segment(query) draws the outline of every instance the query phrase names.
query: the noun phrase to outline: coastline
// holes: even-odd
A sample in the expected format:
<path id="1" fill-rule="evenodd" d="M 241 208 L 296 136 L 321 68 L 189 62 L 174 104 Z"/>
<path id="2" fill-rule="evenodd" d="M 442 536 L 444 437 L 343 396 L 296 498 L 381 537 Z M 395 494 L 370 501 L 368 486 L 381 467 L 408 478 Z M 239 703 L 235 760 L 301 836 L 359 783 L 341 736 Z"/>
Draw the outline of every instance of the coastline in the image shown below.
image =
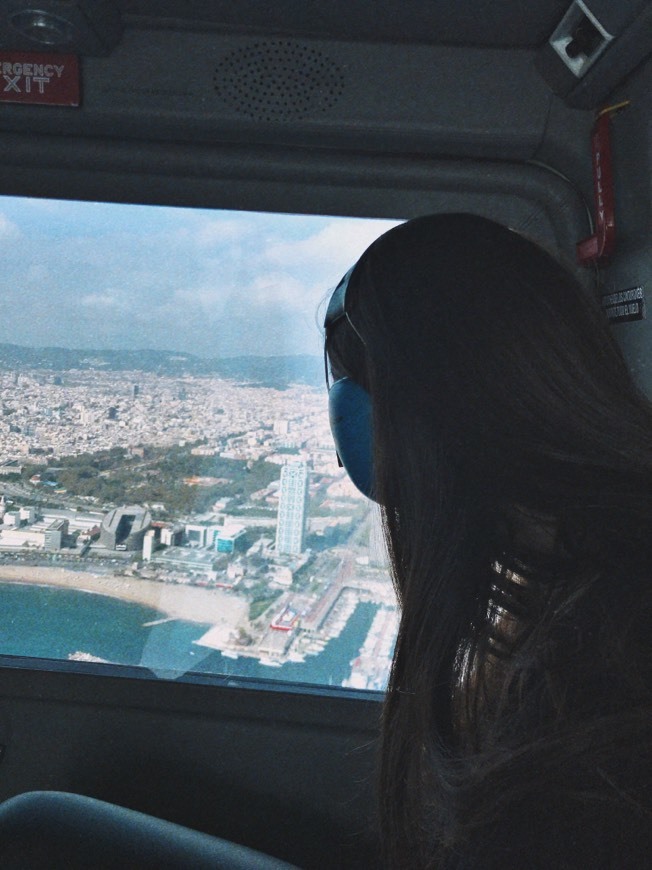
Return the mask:
<path id="1" fill-rule="evenodd" d="M 248 604 L 244 599 L 220 589 L 210 589 L 185 585 L 165 583 L 134 577 L 120 577 L 113 574 L 95 574 L 91 572 L 81 572 L 59 567 L 1 565 L 0 570 L 0 583 L 10 583 L 49 586 L 105 595 L 127 602 L 132 602 L 158 610 L 165 617 L 203 624 L 235 626 L 247 614 Z"/>

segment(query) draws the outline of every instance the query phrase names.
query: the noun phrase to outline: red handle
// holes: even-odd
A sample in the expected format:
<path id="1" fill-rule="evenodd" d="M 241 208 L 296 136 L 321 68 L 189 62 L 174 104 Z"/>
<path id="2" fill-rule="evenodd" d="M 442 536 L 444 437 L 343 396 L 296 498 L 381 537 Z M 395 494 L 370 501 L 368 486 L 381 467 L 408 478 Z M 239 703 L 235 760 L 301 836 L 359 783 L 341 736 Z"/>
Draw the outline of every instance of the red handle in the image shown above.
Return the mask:
<path id="1" fill-rule="evenodd" d="M 611 142 L 611 111 L 603 111 L 597 118 L 591 137 L 595 207 L 595 218 L 596 232 L 590 237 L 577 243 L 577 258 L 579 263 L 589 265 L 607 260 L 614 250 L 615 241 L 614 187 Z"/>

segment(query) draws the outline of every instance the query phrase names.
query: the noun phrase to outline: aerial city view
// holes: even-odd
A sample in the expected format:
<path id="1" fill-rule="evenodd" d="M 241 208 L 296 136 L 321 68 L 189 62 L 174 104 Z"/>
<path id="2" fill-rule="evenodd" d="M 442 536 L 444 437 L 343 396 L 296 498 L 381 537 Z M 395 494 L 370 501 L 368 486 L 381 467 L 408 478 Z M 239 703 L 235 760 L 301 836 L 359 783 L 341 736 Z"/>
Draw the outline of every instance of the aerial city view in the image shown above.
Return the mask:
<path id="1" fill-rule="evenodd" d="M 0 654 L 145 667 L 158 676 L 174 678 L 188 672 L 288 680 L 381 691 L 386 685 L 397 627 L 397 613 L 377 507 L 360 495 L 339 467 L 329 429 L 316 312 L 325 292 L 371 239 L 391 225 L 387 222 L 334 219 L 7 199 L 0 204 L 0 254 L 15 252 L 19 234 L 42 235 L 31 262 L 17 261 L 4 277 L 9 292 L 22 280 L 22 312 L 0 335 L 0 593 L 3 597 Z M 81 258 L 56 287 L 45 275 L 61 275 L 62 239 L 73 239 Z M 218 271 L 223 293 L 207 291 L 209 270 Z M 146 236 L 135 246 L 130 210 L 140 210 L 136 224 Z M 107 258 L 120 235 L 125 248 L 118 264 Z M 161 247 L 158 259 L 151 249 L 153 236 Z M 139 279 L 137 299 L 128 292 Z M 197 267 L 198 247 L 206 265 Z M 44 264 L 44 247 L 53 259 Z"/>

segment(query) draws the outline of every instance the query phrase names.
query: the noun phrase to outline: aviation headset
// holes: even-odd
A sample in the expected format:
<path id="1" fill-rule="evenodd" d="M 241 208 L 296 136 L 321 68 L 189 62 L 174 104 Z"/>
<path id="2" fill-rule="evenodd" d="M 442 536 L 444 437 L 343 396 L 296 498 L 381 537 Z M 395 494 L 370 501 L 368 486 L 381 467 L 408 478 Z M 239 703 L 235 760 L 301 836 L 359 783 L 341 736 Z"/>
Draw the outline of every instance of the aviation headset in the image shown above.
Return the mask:
<path id="1" fill-rule="evenodd" d="M 368 498 L 376 500 L 374 493 L 372 404 L 370 395 L 365 389 L 349 377 L 344 377 L 334 382 L 329 389 L 329 417 L 331 430 L 340 464 L 344 467 L 356 487 Z M 327 331 L 341 319 L 346 319 L 353 330 L 363 344 L 365 343 L 346 310 L 346 297 L 351 279 L 356 269 L 357 262 L 345 275 L 334 290 L 328 305 L 324 321 L 324 329 Z M 328 362 L 326 358 L 326 379 L 328 385 Z"/>
<path id="2" fill-rule="evenodd" d="M 355 486 L 368 498 L 377 501 L 374 491 L 373 428 L 372 401 L 369 393 L 351 378 L 345 377 L 336 381 L 329 389 L 329 413 L 330 425 L 340 464 L 344 467 Z M 346 319 L 363 346 L 365 342 L 347 310 L 347 294 L 358 270 L 359 260 L 343 277 L 331 295 L 324 320 L 324 328 L 327 332 L 342 319 Z M 328 363 L 326 359 L 326 381 L 328 385 Z"/>

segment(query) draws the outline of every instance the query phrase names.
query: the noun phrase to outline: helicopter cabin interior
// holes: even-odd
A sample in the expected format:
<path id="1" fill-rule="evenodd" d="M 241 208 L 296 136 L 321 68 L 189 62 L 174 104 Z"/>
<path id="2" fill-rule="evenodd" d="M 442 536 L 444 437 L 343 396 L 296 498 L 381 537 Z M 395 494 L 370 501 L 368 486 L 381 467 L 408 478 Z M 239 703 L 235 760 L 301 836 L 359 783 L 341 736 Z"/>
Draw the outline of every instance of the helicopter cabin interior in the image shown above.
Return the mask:
<path id="1" fill-rule="evenodd" d="M 275 4 L 243 0 L 0 0 L 0 493 L 0 801 L 32 791 L 67 792 L 94 798 L 243 845 L 303 868 L 373 868 L 379 865 L 375 802 L 375 751 L 397 611 L 373 519 L 363 501 L 351 495 L 329 442 L 317 313 L 328 291 L 375 237 L 397 221 L 432 212 L 472 212 L 496 219 L 534 237 L 568 262 L 600 298 L 640 385 L 652 395 L 652 336 L 644 305 L 652 284 L 652 4 L 645 0 L 554 0 L 548 3 L 477 0 L 279 0 Z M 299 545 L 282 539 L 283 510 L 301 509 Z"/>

